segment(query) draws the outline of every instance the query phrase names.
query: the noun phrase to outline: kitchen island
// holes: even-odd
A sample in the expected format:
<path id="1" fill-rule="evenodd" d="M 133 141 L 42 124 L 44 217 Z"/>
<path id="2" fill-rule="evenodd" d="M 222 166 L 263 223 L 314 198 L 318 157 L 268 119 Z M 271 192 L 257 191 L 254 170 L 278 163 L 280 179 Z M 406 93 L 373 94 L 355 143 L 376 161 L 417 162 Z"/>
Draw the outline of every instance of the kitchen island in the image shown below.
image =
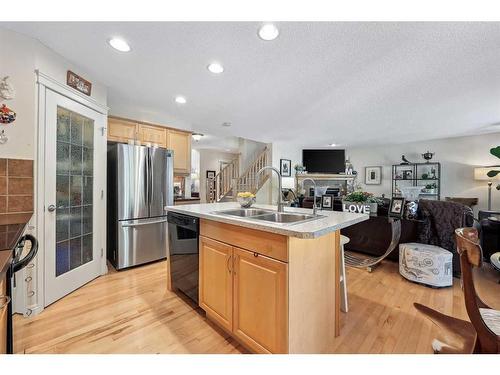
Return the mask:
<path id="1" fill-rule="evenodd" d="M 206 313 L 207 317 L 252 351 L 259 353 L 329 353 L 334 337 L 339 334 L 340 296 L 340 229 L 368 219 L 368 215 L 328 211 L 321 211 L 314 217 L 310 210 L 287 207 L 284 213 L 278 213 L 275 206 L 258 205 L 244 211 L 236 202 L 176 206 L 169 206 L 166 210 L 200 218 L 199 259 L 199 305 Z"/>

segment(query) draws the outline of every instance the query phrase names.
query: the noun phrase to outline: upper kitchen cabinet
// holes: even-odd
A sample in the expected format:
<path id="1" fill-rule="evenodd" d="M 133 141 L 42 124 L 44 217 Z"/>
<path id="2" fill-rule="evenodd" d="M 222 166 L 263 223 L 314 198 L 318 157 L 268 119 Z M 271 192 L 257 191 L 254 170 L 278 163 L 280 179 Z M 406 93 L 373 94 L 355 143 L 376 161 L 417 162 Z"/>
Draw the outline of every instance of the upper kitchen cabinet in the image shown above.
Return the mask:
<path id="1" fill-rule="evenodd" d="M 174 151 L 174 173 L 180 175 L 188 175 L 191 171 L 191 132 L 188 132 L 157 125 L 132 120 L 113 117 L 108 117 L 108 141 L 126 143 L 130 141 L 138 141 L 142 144 L 151 143 Z"/>
<path id="2" fill-rule="evenodd" d="M 134 140 L 138 139 L 138 125 L 136 122 L 110 117 L 108 117 L 108 141 L 120 142 L 121 143 L 126 143 L 130 140 Z"/>
<path id="3" fill-rule="evenodd" d="M 148 143 L 157 144 L 161 147 L 167 148 L 167 129 L 163 127 L 148 125 L 143 124 L 139 124 L 139 138 L 141 142 Z"/>
<path id="4" fill-rule="evenodd" d="M 173 130 L 168 130 L 168 148 L 174 151 L 174 172 L 182 174 L 189 174 L 191 170 L 191 133 L 189 133 Z"/>

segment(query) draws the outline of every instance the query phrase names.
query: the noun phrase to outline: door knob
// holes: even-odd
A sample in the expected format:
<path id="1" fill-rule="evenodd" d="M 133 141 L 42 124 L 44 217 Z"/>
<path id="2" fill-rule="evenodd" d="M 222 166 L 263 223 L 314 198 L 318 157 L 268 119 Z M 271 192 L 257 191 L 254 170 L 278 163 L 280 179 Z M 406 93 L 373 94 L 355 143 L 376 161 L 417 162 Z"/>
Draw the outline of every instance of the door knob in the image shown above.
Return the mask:
<path id="1" fill-rule="evenodd" d="M 56 210 L 56 206 L 53 204 L 52 204 L 47 207 L 47 208 L 49 212 L 52 212 Z"/>

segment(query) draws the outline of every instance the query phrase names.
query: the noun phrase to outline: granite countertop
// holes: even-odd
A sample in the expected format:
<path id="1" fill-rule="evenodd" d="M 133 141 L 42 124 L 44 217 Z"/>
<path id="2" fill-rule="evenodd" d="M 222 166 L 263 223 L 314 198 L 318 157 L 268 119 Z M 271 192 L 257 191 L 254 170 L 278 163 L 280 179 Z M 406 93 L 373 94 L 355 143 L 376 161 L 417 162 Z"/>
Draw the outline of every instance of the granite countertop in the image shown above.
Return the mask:
<path id="1" fill-rule="evenodd" d="M 6 272 L 12 258 L 13 249 L 24 232 L 26 225 L 32 217 L 31 213 L 27 214 L 0 214 L 0 275 L 2 275 Z"/>
<path id="2" fill-rule="evenodd" d="M 175 212 L 229 224 L 242 226 L 249 228 L 300 238 L 316 238 L 326 234 L 355 224 L 369 219 L 369 215 L 364 214 L 349 213 L 334 211 L 317 211 L 317 214 L 324 217 L 302 223 L 286 224 L 275 223 L 246 218 L 224 215 L 213 213 L 218 211 L 241 208 L 239 204 L 235 202 L 227 202 L 225 203 L 210 203 L 176 206 L 167 206 L 167 211 Z M 311 214 L 313 210 L 301 208 L 285 207 L 285 212 Z M 264 205 L 253 205 L 252 208 L 258 208 L 272 210 L 276 211 L 276 206 Z"/>

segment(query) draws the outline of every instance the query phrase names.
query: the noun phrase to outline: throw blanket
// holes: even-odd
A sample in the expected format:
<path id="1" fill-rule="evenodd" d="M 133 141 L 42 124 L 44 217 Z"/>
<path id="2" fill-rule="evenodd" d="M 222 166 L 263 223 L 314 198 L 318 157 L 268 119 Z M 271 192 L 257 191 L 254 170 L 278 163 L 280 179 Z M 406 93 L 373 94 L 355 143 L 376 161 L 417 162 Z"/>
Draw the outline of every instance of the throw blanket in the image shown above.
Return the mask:
<path id="1" fill-rule="evenodd" d="M 453 275 L 459 278 L 461 274 L 459 256 L 456 249 L 455 234 L 455 229 L 470 225 L 468 218 L 472 218 L 472 209 L 462 204 L 453 202 L 420 199 L 419 206 L 420 217 L 423 221 L 420 226 L 419 235 L 419 242 L 421 243 L 433 245 L 441 247 L 452 252 L 453 256 Z"/>

